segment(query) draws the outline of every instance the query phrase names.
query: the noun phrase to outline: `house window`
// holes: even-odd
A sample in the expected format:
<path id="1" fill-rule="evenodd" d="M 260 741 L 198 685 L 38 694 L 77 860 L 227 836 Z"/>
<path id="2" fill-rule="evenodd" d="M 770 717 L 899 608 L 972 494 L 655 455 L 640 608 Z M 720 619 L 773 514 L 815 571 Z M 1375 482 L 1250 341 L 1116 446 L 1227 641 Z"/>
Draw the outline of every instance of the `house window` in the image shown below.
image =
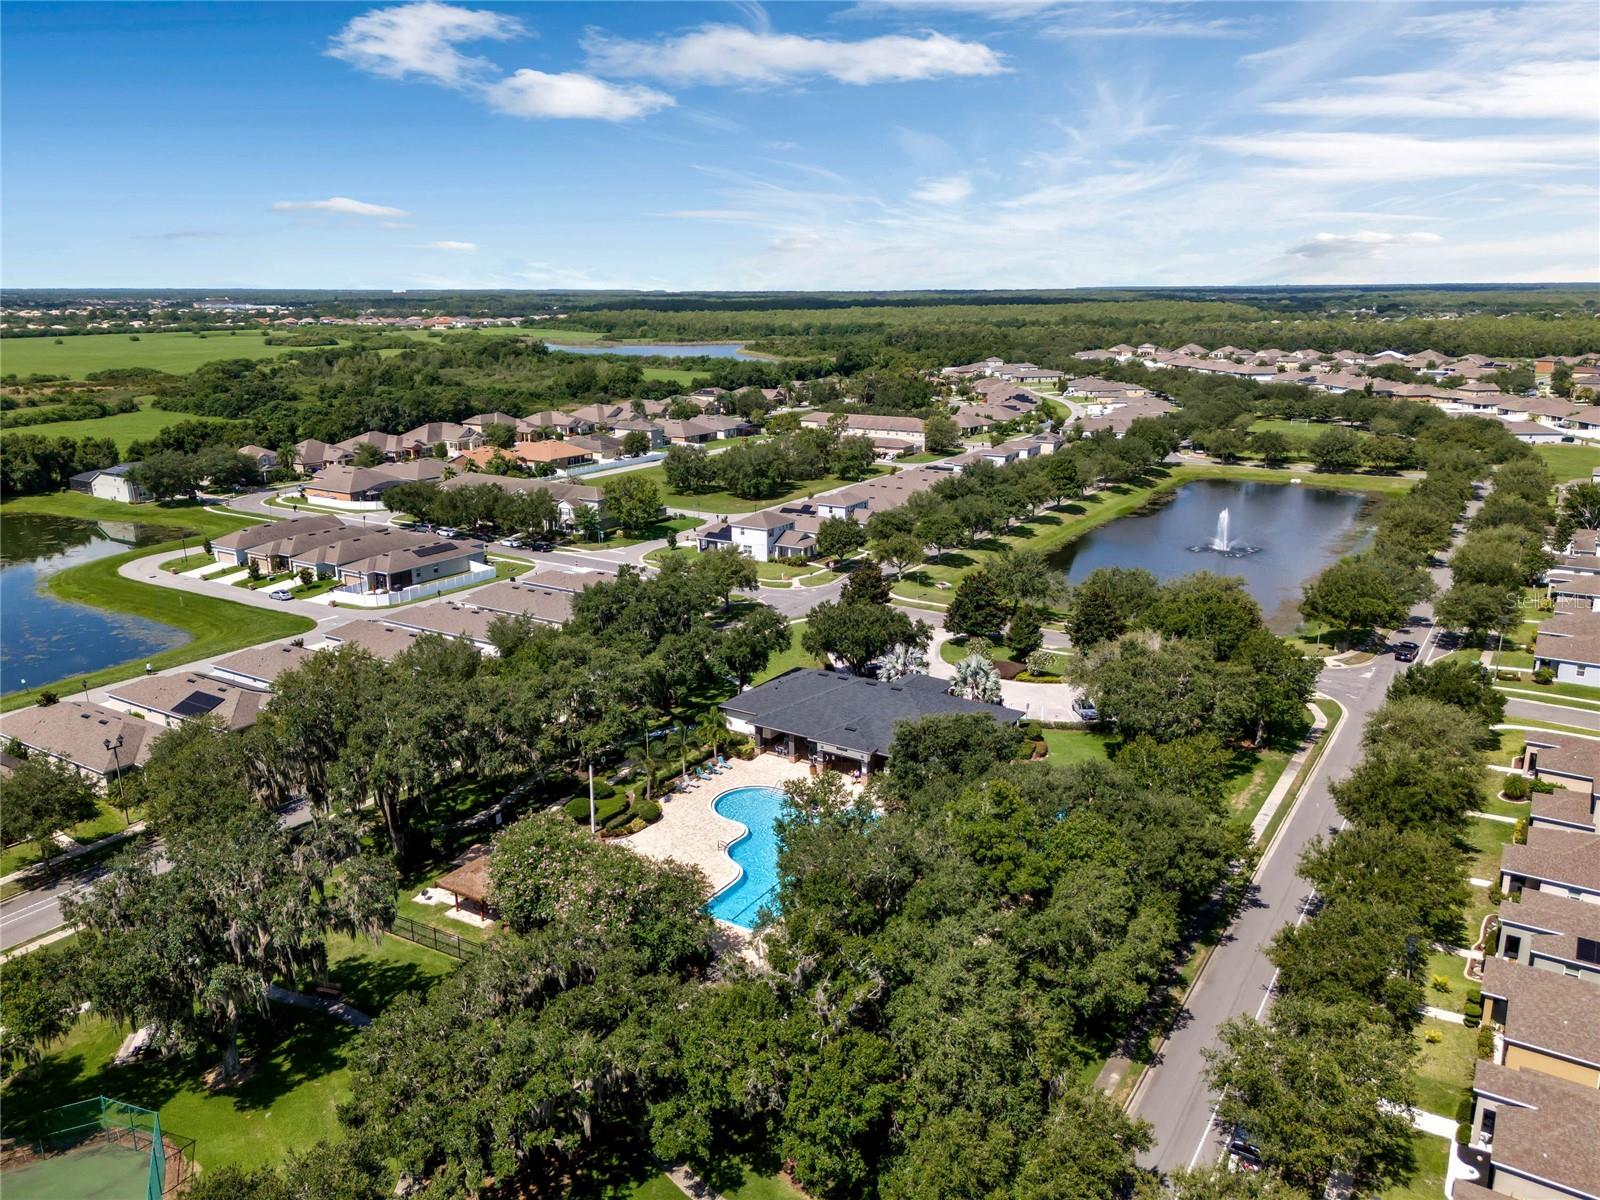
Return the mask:
<path id="1" fill-rule="evenodd" d="M 1509 959 L 1520 959 L 1521 939 L 1519 935 L 1507 935 L 1503 946 L 1502 957 Z"/>
<path id="2" fill-rule="evenodd" d="M 1577 940 L 1575 957 L 1579 962 L 1594 965 L 1600 966 L 1600 940 L 1580 936 Z"/>
<path id="3" fill-rule="evenodd" d="M 1576 672 L 1577 676 L 1582 677 L 1586 674 L 1586 667 L 1580 664 L 1576 666 Z"/>

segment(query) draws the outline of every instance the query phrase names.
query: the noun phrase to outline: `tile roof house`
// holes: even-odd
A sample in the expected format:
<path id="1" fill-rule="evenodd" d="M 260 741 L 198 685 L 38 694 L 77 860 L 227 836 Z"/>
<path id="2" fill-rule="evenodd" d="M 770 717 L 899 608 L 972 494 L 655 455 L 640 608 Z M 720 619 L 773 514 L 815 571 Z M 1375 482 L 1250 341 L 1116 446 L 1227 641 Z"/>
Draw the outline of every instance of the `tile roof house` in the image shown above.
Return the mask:
<path id="1" fill-rule="evenodd" d="M 479 474 L 459 474 L 441 482 L 440 487 L 447 490 L 462 487 L 489 485 L 511 492 L 547 491 L 556 502 L 562 523 L 570 527 L 575 523 L 577 510 L 586 508 L 594 510 L 601 518 L 603 524 L 609 520 L 601 488 L 555 477 L 539 478 L 525 478 Z"/>
<path id="2" fill-rule="evenodd" d="M 8 744 L 14 738 L 32 752 L 75 766 L 79 772 L 102 782 L 147 760 L 157 733 L 150 725 L 120 710 L 94 703 L 62 700 L 54 704 L 23 709 L 0 717 L 0 741 Z M 122 744 L 114 750 L 105 743 L 116 744 L 120 737 Z"/>
<path id="3" fill-rule="evenodd" d="M 922 418 L 912 416 L 847 413 L 843 426 L 847 434 L 856 434 L 872 437 L 885 437 L 911 442 L 920 450 L 925 443 L 925 424 Z M 802 416 L 800 424 L 809 428 L 827 428 L 837 414 L 826 412 L 812 412 Z"/>
<path id="4" fill-rule="evenodd" d="M 311 516 L 260 523 L 214 538 L 211 543 L 214 557 L 220 563 L 242 566 L 253 556 L 251 552 L 257 549 L 296 535 L 347 528 L 342 519 L 334 514 L 321 514 Z"/>
<path id="5" fill-rule="evenodd" d="M 330 445 L 315 439 L 305 439 L 294 444 L 292 465 L 303 473 L 314 473 L 329 465 L 338 465 L 352 461 L 353 453 L 338 446 Z"/>
<path id="6" fill-rule="evenodd" d="M 320 632 L 325 641 L 316 648 L 324 649 L 348 646 L 358 647 L 385 661 L 391 660 L 415 644 L 421 635 L 416 629 L 402 629 L 379 618 L 359 618 Z"/>

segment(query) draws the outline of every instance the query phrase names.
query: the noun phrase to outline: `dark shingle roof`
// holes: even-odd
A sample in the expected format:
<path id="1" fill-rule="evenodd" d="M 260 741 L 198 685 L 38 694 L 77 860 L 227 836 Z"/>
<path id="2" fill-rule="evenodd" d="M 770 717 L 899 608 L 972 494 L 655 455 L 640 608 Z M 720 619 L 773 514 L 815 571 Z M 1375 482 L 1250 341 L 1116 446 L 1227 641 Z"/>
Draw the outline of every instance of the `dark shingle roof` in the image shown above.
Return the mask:
<path id="1" fill-rule="evenodd" d="M 1016 722 L 1024 715 L 1020 711 L 950 696 L 945 682 L 925 675 L 909 675 L 889 683 L 827 670 L 797 668 L 726 701 L 721 707 L 731 715 L 747 719 L 761 727 L 849 750 L 887 755 L 897 724 L 931 715 L 982 712 L 1006 723 Z"/>

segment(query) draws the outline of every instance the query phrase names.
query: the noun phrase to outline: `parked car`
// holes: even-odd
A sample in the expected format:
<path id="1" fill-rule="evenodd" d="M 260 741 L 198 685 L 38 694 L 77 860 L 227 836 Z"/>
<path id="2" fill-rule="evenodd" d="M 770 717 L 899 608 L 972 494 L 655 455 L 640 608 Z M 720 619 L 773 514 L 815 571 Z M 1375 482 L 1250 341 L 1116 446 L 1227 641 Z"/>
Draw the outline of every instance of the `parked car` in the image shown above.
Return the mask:
<path id="1" fill-rule="evenodd" d="M 273 590 L 269 593 L 269 597 L 277 601 L 288 601 L 293 599 L 292 593 L 287 589 L 283 588 L 278 588 Z"/>
<path id="2" fill-rule="evenodd" d="M 1413 662 L 1417 657 L 1420 647 L 1418 643 L 1411 641 L 1403 641 L 1395 644 L 1393 649 L 1394 657 L 1397 662 Z"/>
<path id="3" fill-rule="evenodd" d="M 502 543 L 505 547 L 513 549 L 519 549 L 524 548 L 525 543 L 521 540 L 513 537 L 505 539 Z"/>
<path id="4" fill-rule="evenodd" d="M 1086 696 L 1079 696 L 1072 701 L 1072 711 L 1082 720 L 1090 723 L 1097 722 L 1100 718 L 1097 708 L 1093 701 Z"/>
<path id="5" fill-rule="evenodd" d="M 446 538 L 455 538 L 460 536 L 459 531 L 453 528 L 444 527 L 436 530 L 439 536 Z"/>
<path id="6" fill-rule="evenodd" d="M 1261 1169 L 1262 1163 L 1259 1151 L 1250 1140 L 1248 1132 L 1242 1127 L 1235 1127 L 1230 1136 L 1228 1147 L 1228 1162 L 1231 1170 L 1255 1172 Z"/>

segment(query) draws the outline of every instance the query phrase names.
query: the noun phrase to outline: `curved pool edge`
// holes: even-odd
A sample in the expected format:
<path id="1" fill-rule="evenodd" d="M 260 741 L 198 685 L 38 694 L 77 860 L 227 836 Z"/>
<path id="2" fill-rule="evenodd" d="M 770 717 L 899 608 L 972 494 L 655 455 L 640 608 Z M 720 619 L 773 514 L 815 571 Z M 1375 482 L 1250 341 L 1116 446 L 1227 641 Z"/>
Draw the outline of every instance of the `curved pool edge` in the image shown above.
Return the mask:
<path id="1" fill-rule="evenodd" d="M 719 896 L 738 884 L 745 876 L 744 867 L 730 854 L 733 847 L 750 836 L 751 831 L 748 825 L 723 813 L 718 806 L 723 798 L 745 789 L 743 786 L 725 789 L 712 798 L 710 803 L 711 811 L 717 816 L 737 826 L 740 832 L 722 846 L 721 853 L 735 869 L 735 875 L 726 883 L 714 890 L 705 902 L 707 906 Z M 745 785 L 746 787 L 763 785 Z"/>

